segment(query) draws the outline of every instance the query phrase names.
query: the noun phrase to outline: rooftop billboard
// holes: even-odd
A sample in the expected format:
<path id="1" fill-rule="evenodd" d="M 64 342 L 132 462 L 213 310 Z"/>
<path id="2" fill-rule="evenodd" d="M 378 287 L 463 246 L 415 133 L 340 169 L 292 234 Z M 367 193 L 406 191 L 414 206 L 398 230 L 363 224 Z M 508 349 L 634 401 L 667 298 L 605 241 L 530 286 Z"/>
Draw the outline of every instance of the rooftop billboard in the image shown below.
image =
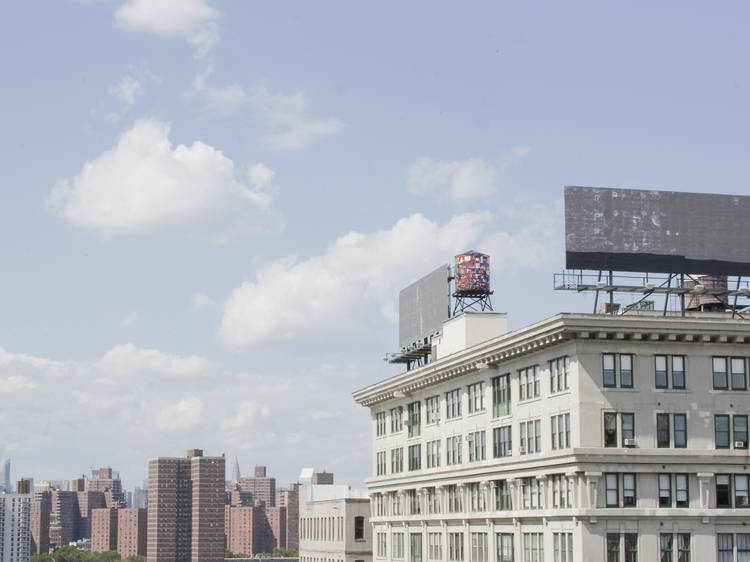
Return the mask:
<path id="1" fill-rule="evenodd" d="M 449 292 L 449 281 L 450 267 L 445 264 L 403 289 L 399 294 L 399 344 L 402 348 L 421 341 L 426 337 L 440 331 L 443 322 L 449 318 L 450 299 Z"/>
<path id="2" fill-rule="evenodd" d="M 579 269 L 671 273 L 689 273 L 727 275 L 750 275 L 750 196 L 745 196 L 568 186 L 565 192 L 566 268 Z"/>

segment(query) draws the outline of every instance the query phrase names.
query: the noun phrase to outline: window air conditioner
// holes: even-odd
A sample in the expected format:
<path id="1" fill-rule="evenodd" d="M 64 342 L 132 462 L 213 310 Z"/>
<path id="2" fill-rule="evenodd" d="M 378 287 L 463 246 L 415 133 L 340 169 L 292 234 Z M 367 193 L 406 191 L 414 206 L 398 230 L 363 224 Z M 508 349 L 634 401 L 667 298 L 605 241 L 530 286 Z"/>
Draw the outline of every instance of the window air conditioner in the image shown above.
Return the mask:
<path id="1" fill-rule="evenodd" d="M 625 447 L 635 447 L 636 443 L 636 440 L 632 438 L 628 438 L 630 439 L 625 439 L 624 442 Z"/>
<path id="2" fill-rule="evenodd" d="M 525 454 L 526 451 L 524 446 L 520 447 L 519 450 L 520 454 Z"/>
<path id="3" fill-rule="evenodd" d="M 737 448 L 745 448 L 746 446 L 744 441 L 735 441 L 734 443 L 734 447 Z"/>

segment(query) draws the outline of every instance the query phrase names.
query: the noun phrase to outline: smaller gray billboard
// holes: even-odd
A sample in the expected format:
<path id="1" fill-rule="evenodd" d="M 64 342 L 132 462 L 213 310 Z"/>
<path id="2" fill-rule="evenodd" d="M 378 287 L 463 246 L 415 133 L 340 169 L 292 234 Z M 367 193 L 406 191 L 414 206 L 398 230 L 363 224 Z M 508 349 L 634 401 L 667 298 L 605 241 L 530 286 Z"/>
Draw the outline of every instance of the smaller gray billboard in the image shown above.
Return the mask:
<path id="1" fill-rule="evenodd" d="M 403 348 L 418 342 L 422 342 L 424 338 L 441 330 L 442 323 L 449 318 L 450 302 L 449 280 L 450 274 L 450 267 L 446 263 L 399 292 L 399 346 Z"/>

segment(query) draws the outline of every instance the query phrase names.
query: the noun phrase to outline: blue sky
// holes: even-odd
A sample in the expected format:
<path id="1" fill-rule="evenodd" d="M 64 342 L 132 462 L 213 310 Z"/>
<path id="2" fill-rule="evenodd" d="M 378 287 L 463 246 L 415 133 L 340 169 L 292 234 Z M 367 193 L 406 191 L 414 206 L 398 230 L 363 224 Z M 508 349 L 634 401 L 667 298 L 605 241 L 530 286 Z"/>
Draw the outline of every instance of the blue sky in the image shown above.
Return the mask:
<path id="1" fill-rule="evenodd" d="M 398 372 L 380 360 L 397 346 L 397 290 L 467 248 L 491 253 L 495 309 L 507 311 L 514 329 L 562 310 L 590 310 L 590 300 L 552 292 L 552 273 L 564 267 L 561 201 L 563 185 L 620 186 L 747 194 L 749 53 L 745 4 L 633 3 L 380 2 L 376 3 L 177 0 L 6 1 L 0 4 L 0 156 L 0 289 L 0 456 L 12 457 L 14 477 L 71 478 L 92 466 L 113 465 L 131 487 L 145 477 L 148 457 L 181 454 L 192 446 L 238 458 L 244 470 L 263 463 L 286 485 L 306 465 L 330 470 L 357 486 L 370 472 L 368 413 L 351 402 L 351 391 Z"/>

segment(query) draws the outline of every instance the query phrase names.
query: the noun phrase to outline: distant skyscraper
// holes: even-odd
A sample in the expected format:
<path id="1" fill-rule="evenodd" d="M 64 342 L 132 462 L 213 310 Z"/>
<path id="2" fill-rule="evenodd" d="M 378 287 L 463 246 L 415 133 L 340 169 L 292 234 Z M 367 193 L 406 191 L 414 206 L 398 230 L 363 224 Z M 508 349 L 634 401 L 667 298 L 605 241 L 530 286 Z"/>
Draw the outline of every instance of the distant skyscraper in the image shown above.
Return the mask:
<path id="1" fill-rule="evenodd" d="M 0 492 L 12 493 L 11 482 L 11 462 L 10 457 L 0 461 Z"/>
<path id="2" fill-rule="evenodd" d="M 114 472 L 111 468 L 102 468 L 91 472 L 95 475 L 88 481 L 87 490 L 90 491 L 103 492 L 105 496 L 106 507 L 125 507 L 125 499 L 119 474 Z"/>
<path id="3" fill-rule="evenodd" d="M 241 476 L 240 471 L 240 469 L 237 457 L 235 457 L 234 465 L 232 475 L 232 483 L 237 483 L 239 480 Z"/>
<path id="4" fill-rule="evenodd" d="M 30 512 L 31 494 L 0 494 L 0 559 L 4 562 L 29 562 L 31 553 Z"/>
<path id="5" fill-rule="evenodd" d="M 238 482 L 240 491 L 252 493 L 256 504 L 262 503 L 269 507 L 276 507 L 276 481 L 274 477 L 267 476 L 266 466 L 255 466 L 254 478 L 239 478 Z"/>
<path id="6" fill-rule="evenodd" d="M 188 450 L 188 458 L 156 458 L 149 461 L 147 555 L 148 562 L 222 562 L 224 545 L 225 457 L 204 457 L 200 449 Z"/>

